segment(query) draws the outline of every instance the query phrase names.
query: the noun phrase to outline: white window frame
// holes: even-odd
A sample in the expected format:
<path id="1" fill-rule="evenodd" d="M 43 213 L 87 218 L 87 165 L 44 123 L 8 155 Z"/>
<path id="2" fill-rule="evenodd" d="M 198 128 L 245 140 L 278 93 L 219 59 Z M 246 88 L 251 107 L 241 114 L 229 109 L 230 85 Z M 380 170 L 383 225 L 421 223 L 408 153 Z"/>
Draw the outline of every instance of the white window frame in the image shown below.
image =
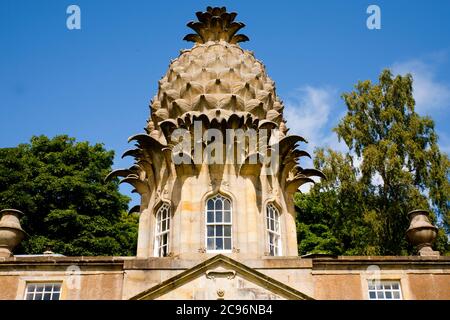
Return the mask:
<path id="1" fill-rule="evenodd" d="M 232 227 L 233 219 L 233 203 L 231 199 L 219 193 L 213 196 L 209 197 L 206 201 L 204 214 L 205 220 L 205 244 L 206 252 L 211 253 L 231 253 L 233 246 L 233 225 Z M 208 249 L 208 238 L 213 238 L 215 243 L 216 238 L 222 238 L 223 247 L 225 247 L 225 238 L 230 238 L 230 249 Z M 222 222 L 215 222 L 216 213 L 215 204 L 218 198 L 222 200 Z M 222 233 L 222 236 L 216 237 L 215 232 L 216 226 L 220 226 L 225 227 L 226 226 L 230 226 L 230 237 L 224 235 L 224 227 Z M 210 200 L 214 200 L 214 209 L 212 210 L 214 219 L 214 222 L 208 222 L 208 210 L 208 203 Z M 230 204 L 230 222 L 225 222 L 224 215 L 226 210 L 224 205 L 226 199 Z M 214 236 L 208 236 L 208 226 L 214 226 Z"/>
<path id="2" fill-rule="evenodd" d="M 281 228 L 281 215 L 279 209 L 272 203 L 268 203 L 266 206 L 265 222 L 267 234 L 267 244 L 268 252 L 270 256 L 282 256 Z M 270 221 L 273 221 L 273 229 L 272 229 Z M 273 212 L 273 217 L 270 216 L 269 212 Z M 273 242 L 271 241 L 272 237 L 275 239 Z M 272 250 L 273 247 L 273 252 Z"/>
<path id="3" fill-rule="evenodd" d="M 376 279 L 376 280 L 371 279 L 367 281 L 367 292 L 369 300 L 403 300 L 402 289 L 400 280 L 380 280 Z M 371 298 L 371 293 L 375 293 L 375 297 Z M 390 298 L 385 297 L 389 293 Z M 393 286 L 397 286 L 396 290 Z"/>
<path id="4" fill-rule="evenodd" d="M 154 257 L 165 257 L 169 255 L 170 249 L 170 233 L 172 221 L 171 220 L 171 207 L 168 203 L 164 202 L 158 209 L 155 216 L 155 226 L 154 249 Z M 166 247 L 166 253 L 167 254 L 163 255 L 163 247 Z M 166 243 L 163 243 L 164 236 L 166 236 Z M 168 214 L 162 219 L 164 213 Z M 164 221 L 164 226 L 162 225 Z"/>
<path id="5" fill-rule="evenodd" d="M 29 281 L 31 282 L 26 282 L 25 287 L 25 291 L 23 299 L 26 300 L 44 300 L 44 296 L 47 294 L 50 294 L 50 299 L 46 299 L 49 301 L 54 301 L 61 300 L 62 292 L 62 282 L 55 281 L 49 282 L 39 282 Z M 52 299 L 54 294 L 58 294 L 58 299 Z M 42 287 L 42 292 L 37 291 L 38 287 Z M 41 299 L 36 299 L 36 295 L 41 295 Z M 55 285 L 59 286 L 59 290 L 55 290 Z M 28 295 L 32 295 L 33 299 L 28 299 Z M 48 286 L 52 286 L 50 290 L 46 290 Z M 31 292 L 31 286 L 33 286 L 33 290 Z"/>

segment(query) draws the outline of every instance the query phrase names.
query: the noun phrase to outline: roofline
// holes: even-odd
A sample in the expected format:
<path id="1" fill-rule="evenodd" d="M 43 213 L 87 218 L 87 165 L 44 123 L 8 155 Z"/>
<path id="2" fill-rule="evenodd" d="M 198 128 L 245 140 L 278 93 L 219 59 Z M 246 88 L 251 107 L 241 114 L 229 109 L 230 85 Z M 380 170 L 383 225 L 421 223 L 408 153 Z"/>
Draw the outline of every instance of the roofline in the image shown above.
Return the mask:
<path id="1" fill-rule="evenodd" d="M 213 267 L 221 262 L 223 262 L 236 268 L 241 275 L 245 275 L 256 282 L 262 282 L 265 284 L 265 288 L 274 290 L 281 296 L 288 299 L 301 300 L 313 300 L 313 298 L 287 285 L 264 274 L 222 254 L 219 254 L 204 261 L 189 269 L 178 274 L 173 277 L 166 280 L 157 285 L 150 288 L 130 298 L 132 300 L 154 299 L 173 289 L 177 288 L 186 283 L 190 280 L 199 276 L 208 268 Z"/>

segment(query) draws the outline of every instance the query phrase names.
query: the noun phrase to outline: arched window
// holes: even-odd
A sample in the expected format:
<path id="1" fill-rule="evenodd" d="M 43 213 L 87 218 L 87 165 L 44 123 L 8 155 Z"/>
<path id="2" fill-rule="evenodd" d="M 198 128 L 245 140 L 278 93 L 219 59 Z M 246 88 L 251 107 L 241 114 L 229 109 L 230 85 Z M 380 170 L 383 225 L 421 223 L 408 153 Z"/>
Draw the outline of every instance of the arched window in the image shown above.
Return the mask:
<path id="1" fill-rule="evenodd" d="M 166 203 L 163 203 L 158 210 L 156 214 L 156 225 L 155 236 L 154 255 L 157 257 L 164 257 L 168 255 L 169 251 L 169 246 L 170 224 L 170 205 Z"/>
<path id="2" fill-rule="evenodd" d="M 280 220 L 280 214 L 277 208 L 272 204 L 268 204 L 266 208 L 266 217 L 268 237 L 268 243 L 269 255 L 274 256 L 281 256 L 281 243 Z"/>
<path id="3" fill-rule="evenodd" d="M 219 194 L 207 200 L 206 207 L 206 243 L 207 251 L 231 251 L 232 247 L 232 212 L 231 201 Z"/>

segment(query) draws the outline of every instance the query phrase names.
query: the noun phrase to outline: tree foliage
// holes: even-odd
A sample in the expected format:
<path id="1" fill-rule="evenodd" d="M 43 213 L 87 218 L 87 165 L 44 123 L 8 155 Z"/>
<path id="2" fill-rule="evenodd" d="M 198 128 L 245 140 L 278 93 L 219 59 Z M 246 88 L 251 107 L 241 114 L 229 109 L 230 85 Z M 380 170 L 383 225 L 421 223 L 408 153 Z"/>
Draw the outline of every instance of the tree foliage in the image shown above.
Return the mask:
<path id="1" fill-rule="evenodd" d="M 55 252 L 67 255 L 131 255 L 135 253 L 137 234 L 137 217 L 126 213 L 129 199 L 118 192 L 118 181 L 104 182 L 104 178 L 111 170 L 114 155 L 113 151 L 106 151 L 101 144 L 90 145 L 86 142 L 78 142 L 64 134 L 51 139 L 44 136 L 33 136 L 29 144 L 21 144 L 17 147 L 0 149 L 0 208 L 14 208 L 25 212 L 20 224 L 28 234 L 15 253 L 41 254 L 49 247 Z"/>
<path id="2" fill-rule="evenodd" d="M 334 130 L 350 149 L 344 154 L 330 150 L 317 149 L 315 153 L 315 166 L 324 171 L 328 179 L 314 186 L 309 194 L 297 195 L 296 201 L 299 212 L 298 219 L 299 247 L 300 253 L 313 252 L 323 252 L 340 254 L 387 255 L 394 255 L 411 253 L 413 249 L 408 244 L 405 237 L 405 232 L 409 225 L 408 212 L 414 209 L 428 209 L 431 213 L 432 222 L 441 226 L 436 247 L 441 251 L 448 251 L 449 211 L 449 160 L 447 155 L 439 150 L 434 124 L 431 118 L 421 116 L 415 112 L 412 86 L 413 80 L 411 75 L 393 77 L 388 69 L 381 73 L 377 85 L 367 81 L 358 82 L 354 91 L 341 95 L 347 107 L 347 113 Z M 329 234 L 328 239 L 333 239 L 333 247 L 324 246 L 324 239 Z M 319 224 L 326 224 L 317 232 L 310 232 Z"/>

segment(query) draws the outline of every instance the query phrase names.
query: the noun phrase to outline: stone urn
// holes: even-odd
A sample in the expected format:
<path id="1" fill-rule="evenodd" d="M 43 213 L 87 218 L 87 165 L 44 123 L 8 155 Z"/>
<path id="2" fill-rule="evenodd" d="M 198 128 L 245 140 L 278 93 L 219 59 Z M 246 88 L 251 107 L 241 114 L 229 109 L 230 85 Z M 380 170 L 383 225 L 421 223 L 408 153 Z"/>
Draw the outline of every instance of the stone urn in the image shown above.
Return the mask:
<path id="1" fill-rule="evenodd" d="M 410 226 L 406 232 L 407 238 L 411 244 L 417 247 L 418 252 L 420 256 L 439 256 L 439 252 L 432 249 L 432 244 L 436 238 L 438 229 L 430 223 L 428 216 L 429 216 L 428 211 L 424 210 L 415 210 L 408 213 L 410 221 Z"/>
<path id="2" fill-rule="evenodd" d="M 0 211 L 0 257 L 12 257 L 12 250 L 21 242 L 25 235 L 24 231 L 21 227 L 19 219 L 23 213 L 21 211 L 13 209 L 5 209 Z"/>

